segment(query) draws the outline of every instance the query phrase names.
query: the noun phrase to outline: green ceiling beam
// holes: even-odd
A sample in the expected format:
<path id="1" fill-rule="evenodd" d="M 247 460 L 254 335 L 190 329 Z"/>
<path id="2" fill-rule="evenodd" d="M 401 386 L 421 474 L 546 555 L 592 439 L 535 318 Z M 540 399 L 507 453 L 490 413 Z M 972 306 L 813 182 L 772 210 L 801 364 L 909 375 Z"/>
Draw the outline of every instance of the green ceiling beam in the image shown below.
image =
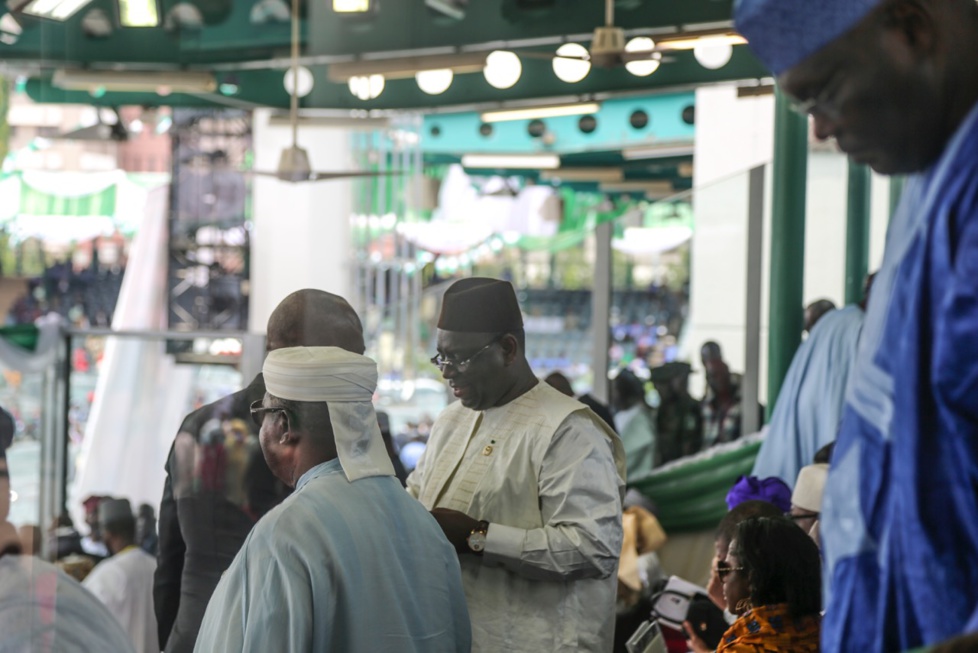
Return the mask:
<path id="1" fill-rule="evenodd" d="M 94 0 L 66 22 L 49 21 L 20 16 L 24 30 L 14 45 L 0 45 L 0 58 L 8 62 L 27 61 L 38 63 L 46 67 L 80 65 L 95 63 L 142 64 L 158 64 L 162 66 L 211 64 L 246 61 L 258 61 L 287 54 L 290 41 L 290 26 L 286 23 L 251 24 L 249 16 L 254 2 L 235 1 L 230 7 L 230 13 L 216 25 L 205 25 L 199 30 L 168 31 L 163 28 L 115 28 L 109 36 L 102 38 L 87 37 L 82 28 L 82 21 L 87 12 L 98 8 L 114 19 L 116 13 L 115 0 Z M 175 3 L 171 0 L 164 0 L 164 13 Z"/>
<path id="2" fill-rule="evenodd" d="M 339 20 L 328 2 L 315 2 L 310 5 L 311 31 L 309 36 L 310 54 L 346 54 L 354 52 L 392 51 L 453 46 L 494 41 L 511 41 L 567 35 L 591 34 L 597 26 L 604 25 L 604 3 L 597 0 L 555 0 L 552 7 L 533 11 L 519 9 L 515 0 L 480 0 L 467 3 L 462 21 L 438 19 L 415 3 L 402 0 L 378 0 L 379 12 L 370 19 Z M 615 24 L 626 29 L 661 28 L 700 23 L 731 21 L 732 0 L 619 0 L 616 4 Z"/>
<path id="3" fill-rule="evenodd" d="M 594 70 L 578 84 L 565 83 L 555 77 L 548 61 L 532 60 L 525 62 L 522 79 L 513 87 L 504 91 L 491 87 L 480 73 L 458 75 L 445 93 L 435 96 L 424 94 L 413 79 L 389 80 L 382 94 L 374 100 L 362 101 L 352 95 L 346 84 L 328 82 L 325 66 L 312 66 L 315 83 L 312 93 L 301 101 L 302 107 L 360 110 L 391 110 L 396 109 L 428 111 L 442 107 L 452 107 L 476 104 L 485 106 L 506 101 L 543 100 L 547 98 L 661 91 L 698 84 L 764 77 L 767 73 L 745 47 L 737 46 L 730 62 L 720 70 L 708 70 L 698 64 L 690 51 L 674 53 L 674 61 L 663 65 L 650 77 L 636 77 L 622 69 Z M 158 106 L 238 106 L 242 103 L 287 109 L 289 99 L 283 85 L 284 71 L 263 69 L 216 73 L 218 83 L 234 83 L 239 93 L 225 98 L 218 94 L 192 96 L 176 94 L 163 97 L 153 93 L 106 93 L 97 99 L 86 92 L 57 89 L 46 79 L 31 79 L 26 90 L 34 101 L 80 103 L 107 106 L 131 105 Z"/>

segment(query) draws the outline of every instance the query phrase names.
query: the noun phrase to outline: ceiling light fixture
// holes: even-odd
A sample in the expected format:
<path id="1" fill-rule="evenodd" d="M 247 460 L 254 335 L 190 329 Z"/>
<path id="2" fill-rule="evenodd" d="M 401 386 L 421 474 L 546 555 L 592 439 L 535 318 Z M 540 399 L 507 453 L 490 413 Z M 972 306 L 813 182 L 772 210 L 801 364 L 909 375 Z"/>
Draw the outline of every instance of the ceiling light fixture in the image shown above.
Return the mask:
<path id="1" fill-rule="evenodd" d="M 556 52 L 557 56 L 552 61 L 553 72 L 561 80 L 568 83 L 575 83 L 581 81 L 589 74 L 591 67 L 588 50 L 582 45 L 575 43 L 567 43 L 560 46 Z"/>
<path id="2" fill-rule="evenodd" d="M 705 37 L 699 39 L 693 50 L 695 59 L 705 68 L 713 70 L 721 68 L 729 62 L 732 56 L 733 46 L 728 39 L 721 37 Z"/>
<path id="3" fill-rule="evenodd" d="M 516 154 L 512 155 L 496 154 L 467 154 L 462 156 L 461 163 L 464 168 L 483 169 L 535 169 L 539 170 L 560 168 L 560 157 L 556 154 Z"/>
<path id="4" fill-rule="evenodd" d="M 295 75 L 298 82 L 296 85 L 293 80 L 293 72 L 291 68 L 284 74 L 283 83 L 285 89 L 289 95 L 295 94 L 300 98 L 308 95 L 314 87 L 314 77 L 310 70 L 302 65 L 296 68 Z"/>
<path id="5" fill-rule="evenodd" d="M 374 0 L 332 0 L 332 8 L 335 13 L 349 14 L 364 13 L 368 13 L 376 9 L 376 3 Z"/>
<path id="6" fill-rule="evenodd" d="M 482 122 L 487 123 L 521 120 L 532 120 L 568 116 L 584 115 L 596 113 L 600 110 L 601 106 L 597 101 L 584 103 L 497 110 L 484 112 L 480 115 Z"/>
<path id="7" fill-rule="evenodd" d="M 157 0 L 117 0 L 119 24 L 123 27 L 133 28 L 156 27 L 160 24 L 160 9 Z"/>
<path id="8" fill-rule="evenodd" d="M 359 99 L 364 101 L 376 99 L 383 92 L 385 85 L 385 79 L 382 75 L 374 74 L 375 75 L 351 77 L 348 81 L 348 87 L 351 93 Z"/>
<path id="9" fill-rule="evenodd" d="M 511 51 L 493 51 L 486 58 L 483 73 L 486 80 L 491 86 L 501 90 L 511 88 L 519 81 L 522 71 L 522 67 L 519 57 Z"/>
<path id="10" fill-rule="evenodd" d="M 22 13 L 40 18 L 61 21 L 67 20 L 79 10 L 91 2 L 91 0 L 29 0 L 20 10 Z"/>
<path id="11" fill-rule="evenodd" d="M 184 93 L 203 93 L 212 92 L 218 87 L 214 75 L 210 73 L 189 71 L 143 71 L 137 72 L 77 70 L 66 69 L 55 71 L 51 83 L 56 87 L 68 90 L 86 91 L 92 93 L 98 90 L 122 92 L 159 92 L 161 88 L 171 92 Z"/>
<path id="12" fill-rule="evenodd" d="M 336 63 L 328 65 L 327 78 L 331 81 L 339 83 L 348 82 L 351 78 L 374 75 L 381 75 L 386 79 L 408 79 L 423 71 L 450 70 L 455 74 L 481 72 L 487 64 L 487 54 L 483 53 L 460 53 L 365 60 L 346 63 Z"/>
<path id="13" fill-rule="evenodd" d="M 420 89 L 424 92 L 430 95 L 437 95 L 446 91 L 452 83 L 454 76 L 452 69 L 438 69 L 434 70 L 419 71 L 415 76 L 416 81 Z"/>
<path id="14" fill-rule="evenodd" d="M 711 34 L 704 34 L 700 36 L 695 36 L 688 34 L 677 35 L 670 37 L 664 36 L 659 38 L 657 50 L 686 50 L 695 49 L 700 42 L 705 39 L 709 39 L 715 43 L 724 42 L 732 46 L 746 44 L 747 42 L 743 36 L 732 32 L 727 33 Z"/>
<path id="15" fill-rule="evenodd" d="M 655 52 L 651 54 L 649 59 L 633 61 L 629 61 L 625 63 L 626 70 L 633 75 L 641 77 L 649 76 L 659 68 L 660 64 L 658 52 Z M 641 52 L 650 52 L 654 50 L 656 46 L 655 42 L 650 37 L 637 37 L 628 41 L 625 46 L 625 51 L 630 53 Z"/>

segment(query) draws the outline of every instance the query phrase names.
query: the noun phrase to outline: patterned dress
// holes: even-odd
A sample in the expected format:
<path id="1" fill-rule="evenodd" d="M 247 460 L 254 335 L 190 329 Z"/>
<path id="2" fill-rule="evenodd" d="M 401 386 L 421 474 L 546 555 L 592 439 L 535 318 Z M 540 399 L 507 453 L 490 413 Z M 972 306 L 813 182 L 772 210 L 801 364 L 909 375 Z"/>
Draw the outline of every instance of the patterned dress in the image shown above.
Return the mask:
<path id="1" fill-rule="evenodd" d="M 787 604 L 777 604 L 755 608 L 742 615 L 725 633 L 715 653 L 819 653 L 819 639 L 820 619 L 817 615 L 796 619 L 789 616 Z"/>

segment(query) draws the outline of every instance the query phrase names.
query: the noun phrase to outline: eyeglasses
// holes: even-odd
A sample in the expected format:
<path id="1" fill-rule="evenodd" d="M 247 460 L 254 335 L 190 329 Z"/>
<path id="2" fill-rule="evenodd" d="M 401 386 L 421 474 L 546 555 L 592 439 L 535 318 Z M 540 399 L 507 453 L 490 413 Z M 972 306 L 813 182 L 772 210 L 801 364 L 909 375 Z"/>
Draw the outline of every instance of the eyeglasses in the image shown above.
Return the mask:
<path id="1" fill-rule="evenodd" d="M 805 116 L 818 114 L 832 121 L 838 120 L 840 114 L 836 101 L 836 95 L 846 76 L 838 69 L 816 95 L 804 101 L 794 101 L 790 103 L 791 109 Z"/>
<path id="2" fill-rule="evenodd" d="M 447 366 L 453 367 L 457 372 L 464 373 L 476 358 L 502 339 L 507 334 L 500 334 L 495 337 L 487 344 L 466 358 L 461 360 L 456 360 L 438 353 L 430 359 L 431 363 L 436 366 L 443 372 Z"/>
<path id="3" fill-rule="evenodd" d="M 718 577 L 722 582 L 730 573 L 736 571 L 742 571 L 745 569 L 743 566 L 735 567 L 722 566 L 718 564 L 716 569 Z"/>
<path id="4" fill-rule="evenodd" d="M 790 513 L 784 513 L 785 517 L 793 521 L 812 519 L 816 520 L 820 519 L 820 513 L 816 512 L 812 512 L 803 514 L 795 514 L 788 512 Z"/>
<path id="5" fill-rule="evenodd" d="M 288 419 L 290 417 L 288 409 L 281 407 L 264 407 L 262 404 L 262 400 L 254 401 L 250 406 L 250 413 L 255 424 L 260 428 L 264 420 L 265 414 L 280 412 L 285 414 Z"/>

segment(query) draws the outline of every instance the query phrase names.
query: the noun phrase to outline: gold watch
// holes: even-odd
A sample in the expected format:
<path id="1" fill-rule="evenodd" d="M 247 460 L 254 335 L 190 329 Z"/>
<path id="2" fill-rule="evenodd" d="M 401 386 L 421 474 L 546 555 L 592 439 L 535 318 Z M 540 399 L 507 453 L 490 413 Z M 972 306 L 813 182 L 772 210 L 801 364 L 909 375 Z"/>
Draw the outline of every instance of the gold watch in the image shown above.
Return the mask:
<path id="1" fill-rule="evenodd" d="M 488 521 L 483 520 L 472 530 L 467 538 L 467 543 L 470 550 L 477 555 L 481 555 L 485 549 L 487 532 L 489 525 Z"/>

